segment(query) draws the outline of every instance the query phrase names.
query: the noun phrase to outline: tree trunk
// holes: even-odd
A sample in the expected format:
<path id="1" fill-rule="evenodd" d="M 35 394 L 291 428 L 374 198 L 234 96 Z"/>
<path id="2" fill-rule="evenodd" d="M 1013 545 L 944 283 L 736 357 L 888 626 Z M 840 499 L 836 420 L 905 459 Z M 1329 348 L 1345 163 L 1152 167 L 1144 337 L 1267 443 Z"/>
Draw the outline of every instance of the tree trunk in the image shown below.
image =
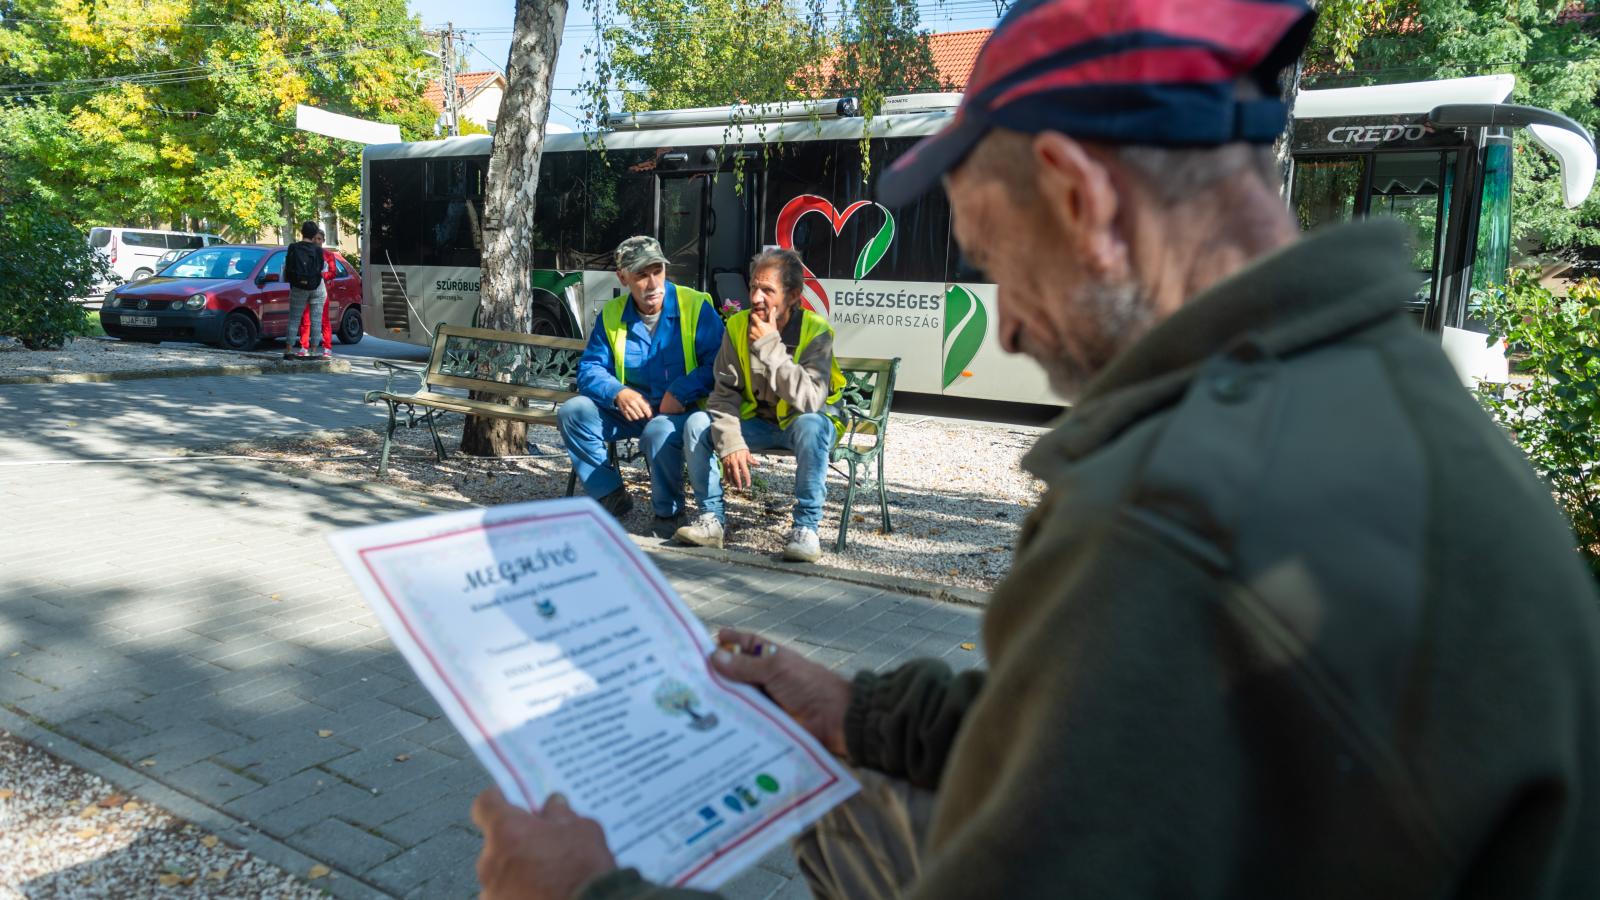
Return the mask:
<path id="1" fill-rule="evenodd" d="M 1285 132 L 1279 137 L 1275 150 L 1280 169 L 1281 183 L 1281 192 L 1286 202 L 1291 198 L 1293 170 L 1292 163 L 1292 139 L 1294 128 L 1294 110 L 1303 75 L 1304 65 L 1303 54 L 1290 69 L 1286 70 L 1280 81 L 1282 98 L 1286 105 L 1288 114 Z"/>
<path id="2" fill-rule="evenodd" d="M 534 221 L 534 197 L 556 61 L 568 8 L 567 0 L 517 0 L 514 30 L 507 71 L 507 85 L 498 114 L 486 187 L 479 323 L 481 327 L 528 334 L 531 323 L 532 232 Z M 520 423 L 467 416 L 460 450 L 466 454 L 484 456 L 505 456 L 526 453 L 526 426 Z"/>

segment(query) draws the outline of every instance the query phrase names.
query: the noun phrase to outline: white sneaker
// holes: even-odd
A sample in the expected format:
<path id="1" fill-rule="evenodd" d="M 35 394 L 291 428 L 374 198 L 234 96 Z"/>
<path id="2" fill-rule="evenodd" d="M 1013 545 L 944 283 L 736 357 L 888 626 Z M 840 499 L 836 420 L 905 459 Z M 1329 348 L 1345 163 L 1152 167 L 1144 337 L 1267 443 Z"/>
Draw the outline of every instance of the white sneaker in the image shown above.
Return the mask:
<path id="1" fill-rule="evenodd" d="M 802 562 L 815 562 L 821 557 L 821 551 L 819 537 L 815 529 L 797 525 L 792 528 L 787 544 L 784 546 L 783 557 L 786 560 Z"/>
<path id="2" fill-rule="evenodd" d="M 686 544 L 721 549 L 724 545 L 724 525 L 713 513 L 701 513 L 691 524 L 678 528 L 673 535 L 674 540 Z"/>

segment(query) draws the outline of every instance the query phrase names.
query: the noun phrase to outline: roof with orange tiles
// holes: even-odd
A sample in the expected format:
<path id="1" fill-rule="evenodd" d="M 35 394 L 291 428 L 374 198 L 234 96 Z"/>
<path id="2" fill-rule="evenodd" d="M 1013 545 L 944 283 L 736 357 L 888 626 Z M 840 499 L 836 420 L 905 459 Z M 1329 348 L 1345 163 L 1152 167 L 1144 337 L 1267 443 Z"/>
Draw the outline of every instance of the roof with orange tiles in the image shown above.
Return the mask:
<path id="1" fill-rule="evenodd" d="M 979 52 L 994 29 L 975 29 L 930 35 L 930 47 L 941 82 L 952 86 L 956 90 L 964 89 Z"/>
<path id="2" fill-rule="evenodd" d="M 488 83 L 498 80 L 504 88 L 504 78 L 497 72 L 489 71 L 487 72 L 475 72 L 457 73 L 456 80 L 460 100 L 466 100 Z M 440 80 L 432 80 L 423 91 L 423 98 L 438 112 L 444 112 L 444 90 Z"/>

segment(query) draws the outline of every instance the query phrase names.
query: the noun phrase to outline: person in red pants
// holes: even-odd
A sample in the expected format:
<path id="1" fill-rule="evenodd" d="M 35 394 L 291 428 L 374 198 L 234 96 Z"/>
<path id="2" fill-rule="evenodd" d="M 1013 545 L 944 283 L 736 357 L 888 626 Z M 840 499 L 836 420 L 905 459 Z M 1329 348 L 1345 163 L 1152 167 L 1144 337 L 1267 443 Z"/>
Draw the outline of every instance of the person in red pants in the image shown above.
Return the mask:
<path id="1" fill-rule="evenodd" d="M 321 358 L 331 358 L 332 331 L 331 326 L 332 282 L 336 276 L 335 258 L 332 252 L 324 248 L 322 252 L 324 265 L 323 276 L 328 297 L 323 306 L 321 328 L 322 333 L 321 350 Z M 308 357 L 311 328 L 311 311 L 308 305 L 302 313 L 298 355 L 302 357 Z M 321 247 L 325 241 L 325 231 L 319 230 L 313 240 Z"/>

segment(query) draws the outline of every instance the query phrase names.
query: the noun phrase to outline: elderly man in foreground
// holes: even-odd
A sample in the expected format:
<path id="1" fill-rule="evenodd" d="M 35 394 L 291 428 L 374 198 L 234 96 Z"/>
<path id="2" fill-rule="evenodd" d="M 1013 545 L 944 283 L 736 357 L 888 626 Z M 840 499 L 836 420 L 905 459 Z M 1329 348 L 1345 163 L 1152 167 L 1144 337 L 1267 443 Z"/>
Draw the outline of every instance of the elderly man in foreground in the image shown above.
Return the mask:
<path id="1" fill-rule="evenodd" d="M 862 770 L 866 789 L 797 842 L 801 869 L 819 897 L 1600 897 L 1600 634 L 1595 589 L 1545 488 L 1457 382 L 1439 346 L 1401 313 L 1416 284 L 1402 228 L 1388 222 L 1346 225 L 1301 238 L 1282 200 L 1269 146 L 1286 123 L 1277 76 L 1304 48 L 1312 18 L 1299 0 L 1046 0 L 1014 5 L 983 51 L 952 125 L 898 161 L 878 185 L 885 203 L 901 203 L 945 178 L 961 248 L 999 284 L 1001 341 L 1042 364 L 1074 408 L 1024 461 L 1048 486 L 983 622 L 990 671 L 955 675 L 933 660 L 846 680 L 792 653 L 716 655 L 711 664 L 727 677 L 760 686 L 830 748 Z M 488 897 L 689 898 L 616 869 L 596 827 L 555 797 L 537 814 L 515 812 L 491 791 L 474 808 L 487 840 L 478 868 Z M 755 636 L 725 631 L 722 640 L 753 649 Z"/>

